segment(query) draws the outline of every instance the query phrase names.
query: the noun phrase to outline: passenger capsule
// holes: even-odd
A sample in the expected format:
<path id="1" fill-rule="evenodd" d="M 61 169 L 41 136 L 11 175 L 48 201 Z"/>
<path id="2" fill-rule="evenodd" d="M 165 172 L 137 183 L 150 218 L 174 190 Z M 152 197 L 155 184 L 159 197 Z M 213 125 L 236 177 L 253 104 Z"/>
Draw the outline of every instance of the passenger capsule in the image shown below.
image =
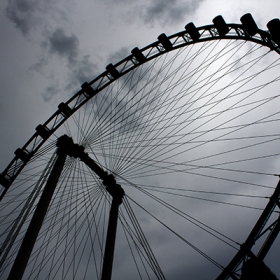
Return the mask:
<path id="1" fill-rule="evenodd" d="M 218 16 L 213 19 L 214 26 L 216 27 L 216 28 L 220 36 L 224 36 L 225 35 L 229 32 L 229 28 L 221 15 Z"/>
<path id="2" fill-rule="evenodd" d="M 257 33 L 258 33 L 259 29 L 255 21 L 250 13 L 248 13 L 244 15 L 240 18 L 240 20 L 244 28 L 248 34 L 248 35 L 253 36 Z"/>

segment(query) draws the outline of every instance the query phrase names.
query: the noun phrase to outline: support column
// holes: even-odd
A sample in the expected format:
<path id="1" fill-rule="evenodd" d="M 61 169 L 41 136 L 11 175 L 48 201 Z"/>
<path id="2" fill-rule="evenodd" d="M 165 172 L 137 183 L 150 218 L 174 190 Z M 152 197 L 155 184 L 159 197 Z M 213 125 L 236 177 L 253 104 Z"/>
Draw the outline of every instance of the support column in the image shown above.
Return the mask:
<path id="1" fill-rule="evenodd" d="M 104 257 L 103 262 L 102 275 L 101 280 L 109 280 L 111 279 L 113 264 L 114 252 L 117 227 L 118 216 L 119 200 L 120 200 L 118 196 L 117 197 L 113 197 L 110 212 L 109 220 L 108 224 L 106 241 Z"/>
<path id="2" fill-rule="evenodd" d="M 68 150 L 68 146 L 60 145 L 60 140 L 63 136 L 57 141 L 58 150 L 57 148 L 57 158 L 55 163 L 52 169 L 42 194 L 36 208 L 25 235 L 7 280 L 21 280 L 28 262 L 29 258 L 31 254 L 44 219 L 52 198 L 53 194 L 61 173 L 67 156 Z"/>
<path id="3" fill-rule="evenodd" d="M 88 154 L 84 152 L 84 148 L 77 144 L 73 144 L 69 150 L 69 156 L 73 157 L 78 158 L 88 166 L 91 170 L 97 174 L 99 178 L 103 181 L 103 185 L 107 188 L 106 189 L 112 197 L 112 202 L 110 210 L 105 248 L 103 263 L 101 280 L 111 280 L 112 271 L 113 265 L 114 254 L 116 234 L 117 229 L 118 215 L 119 206 L 122 202 L 122 199 L 124 195 L 124 191 L 120 185 L 116 183 L 115 177 L 111 174 L 109 174 L 100 167 L 94 160 L 90 158 Z"/>
<path id="4" fill-rule="evenodd" d="M 106 189 L 112 197 L 112 202 L 110 210 L 105 248 L 103 263 L 101 280 L 111 280 L 112 271 L 113 265 L 114 254 L 116 234 L 117 228 L 118 216 L 118 212 L 119 206 L 122 202 L 123 194 L 124 196 L 124 191 L 120 185 L 116 183 L 116 181 L 113 175 L 106 172 L 93 161 L 88 155 L 83 152 L 81 152 L 81 148 L 79 148 L 80 152 L 78 156 L 82 161 L 86 164 L 103 180 L 103 184 L 106 188 Z"/>
<path id="5" fill-rule="evenodd" d="M 280 217 L 279 217 L 276 223 L 276 224 L 269 235 L 261 249 L 258 254 L 258 258 L 261 260 L 265 260 L 264 259 L 272 245 L 278 235 L 278 234 L 280 230 Z"/>
<path id="6" fill-rule="evenodd" d="M 279 202 L 280 192 L 280 179 L 269 201 L 261 215 L 252 230 L 244 243 L 228 265 L 216 279 L 217 280 L 222 280 L 229 279 L 227 278 L 231 277 L 234 279 L 239 279 L 234 275 L 234 271 L 242 261 L 243 260 L 245 256 L 252 254 L 251 249 L 258 238 L 266 223 L 274 210 L 276 206 Z"/>

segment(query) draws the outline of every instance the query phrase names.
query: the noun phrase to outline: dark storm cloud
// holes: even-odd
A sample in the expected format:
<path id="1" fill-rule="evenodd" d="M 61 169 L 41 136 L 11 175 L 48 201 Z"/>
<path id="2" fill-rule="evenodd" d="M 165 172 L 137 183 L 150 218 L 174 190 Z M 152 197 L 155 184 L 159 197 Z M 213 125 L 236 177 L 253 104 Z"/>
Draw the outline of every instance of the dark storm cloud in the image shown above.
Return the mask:
<path id="1" fill-rule="evenodd" d="M 205 0 L 193 1 L 187 1 L 169 0 L 171 1 L 163 0 L 151 1 L 151 5 L 145 7 L 143 14 L 141 16 L 145 23 L 155 24 L 153 23 L 158 22 L 161 24 L 171 23 L 183 21 L 185 16 L 194 13 L 198 8 L 200 3 Z"/>
<path id="2" fill-rule="evenodd" d="M 65 90 L 72 90 L 77 89 L 80 85 L 86 81 L 88 82 L 95 77 L 97 66 L 91 60 L 91 58 L 89 54 L 83 55 L 79 47 L 79 42 L 78 38 L 75 34 L 67 35 L 65 30 L 59 28 L 51 34 L 47 40 L 46 45 L 48 45 L 49 53 L 57 55 L 62 59 L 66 59 L 67 63 L 68 74 L 66 82 Z"/>
<path id="3" fill-rule="evenodd" d="M 70 90 L 75 89 L 81 85 L 82 83 L 91 81 L 97 74 L 97 65 L 90 61 L 90 55 L 85 55 L 80 58 L 74 61 L 75 62 L 70 65 L 72 67 L 69 71 L 68 76 L 68 82 L 66 86 L 65 87 L 66 90 Z"/>
<path id="4" fill-rule="evenodd" d="M 122 5 L 125 11 L 126 17 L 129 21 L 133 22 L 137 19 L 144 23 L 149 25 L 160 24 L 161 26 L 172 23 L 176 23 L 184 21 L 185 17 L 188 17 L 196 12 L 200 4 L 206 0 L 196 0 L 198 1 L 191 0 L 187 0 L 183 1 L 179 0 L 162 0 L 148 1 L 144 4 L 139 4 L 139 1 L 130 1 L 124 0 L 116 1 L 110 0 L 106 0 L 102 2 L 118 5 Z"/>
<path id="5" fill-rule="evenodd" d="M 91 58 L 89 54 L 84 55 L 79 46 L 79 41 L 78 37 L 74 34 L 67 35 L 65 30 L 58 28 L 51 34 L 47 40 L 46 45 L 48 45 L 49 53 L 59 56 L 62 59 L 66 59 L 67 63 L 67 68 L 68 72 L 66 80 L 64 89 L 68 91 L 72 94 L 72 91 L 78 89 L 83 82 L 88 82 L 94 78 L 97 72 L 97 65 L 91 62 Z"/>
<path id="6" fill-rule="evenodd" d="M 77 61 L 76 66 L 78 67 L 75 69 L 73 69 L 73 73 L 75 77 L 76 75 L 77 80 L 81 83 L 88 81 L 95 77 L 96 73 L 97 65 L 91 62 L 90 59 L 90 55 L 85 55 L 80 59 L 82 60 Z"/>
<path id="7" fill-rule="evenodd" d="M 46 88 L 44 93 L 42 95 L 44 101 L 47 102 L 51 100 L 59 91 L 59 89 L 58 85 L 52 85 L 54 86 L 50 86 Z"/>
<path id="8" fill-rule="evenodd" d="M 73 34 L 69 36 L 65 35 L 65 31 L 60 28 L 56 30 L 51 35 L 49 39 L 50 47 L 50 51 L 51 53 L 55 53 L 63 57 L 66 57 L 69 63 L 71 64 L 75 64 L 78 54 L 79 39 Z"/>
<path id="9" fill-rule="evenodd" d="M 43 0 L 8 0 L 6 8 L 6 15 L 14 24 L 17 29 L 25 36 L 32 35 L 32 40 L 37 35 L 36 33 L 34 37 L 34 31 L 39 29 L 43 31 L 59 22 L 67 22 L 68 20 L 67 12 L 60 7 L 57 2 L 51 0 L 47 1 Z"/>
<path id="10" fill-rule="evenodd" d="M 118 62 L 126 57 L 131 54 L 129 48 L 127 47 L 123 47 L 121 48 L 117 51 L 113 53 L 110 54 L 108 59 L 108 63 L 110 63 L 114 64 Z"/>
<path id="11" fill-rule="evenodd" d="M 28 69 L 32 70 L 46 77 L 49 81 L 50 86 L 46 87 L 42 93 L 43 100 L 47 102 L 60 92 L 66 90 L 73 95 L 73 91 L 78 89 L 81 84 L 94 78 L 97 66 L 91 60 L 90 55 L 86 54 L 80 49 L 78 37 L 68 30 L 68 26 L 65 26 L 65 22 L 69 22 L 67 16 L 54 2 L 41 0 L 37 1 L 27 0 L 28 1 L 14 0 L 10 0 L 7 5 L 6 12 L 7 17 L 12 21 L 17 29 L 22 33 L 24 37 L 41 42 L 40 44 L 43 55 L 38 62 Z M 53 75 L 46 74 L 46 70 L 49 66 L 54 56 L 55 61 L 66 61 L 67 70 L 60 73 L 66 73 L 65 79 L 58 78 Z M 62 62 L 61 67 L 66 65 Z M 38 34 L 39 29 L 42 31 Z"/>
<path id="12" fill-rule="evenodd" d="M 27 35 L 32 26 L 36 21 L 36 17 L 34 16 L 35 8 L 36 7 L 35 3 L 31 1 L 11 0 L 8 3 L 6 10 L 6 13 L 8 17 L 22 33 L 22 34 Z"/>

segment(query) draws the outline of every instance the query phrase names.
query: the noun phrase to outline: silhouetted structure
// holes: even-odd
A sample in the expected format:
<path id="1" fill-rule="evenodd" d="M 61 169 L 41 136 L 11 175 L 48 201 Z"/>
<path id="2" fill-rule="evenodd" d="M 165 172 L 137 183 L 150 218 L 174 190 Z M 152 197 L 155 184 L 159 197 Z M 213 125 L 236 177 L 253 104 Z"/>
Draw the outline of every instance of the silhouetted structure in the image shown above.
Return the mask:
<path id="1" fill-rule="evenodd" d="M 242 268 L 242 275 L 240 279 L 241 280 L 278 280 L 278 279 L 264 263 L 264 262 L 256 258 L 251 258 L 245 262 Z"/>
<path id="2" fill-rule="evenodd" d="M 131 55 L 115 65 L 110 64 L 106 67 L 106 71 L 90 83 L 84 83 L 81 90 L 66 103 L 61 103 L 58 107 L 58 111 L 43 125 L 38 126 L 34 135 L 23 148 L 16 150 L 14 159 L 4 172 L 0 174 L 0 183 L 3 187 L 0 197 L 0 201 L 21 171 L 34 155 L 36 155 L 42 146 L 57 129 L 82 106 L 105 87 L 145 62 L 153 60 L 165 53 L 201 41 L 201 42 L 224 39 L 231 39 L 248 40 L 270 48 L 280 54 L 280 19 L 274 19 L 267 24 L 268 31 L 260 30 L 250 14 L 246 14 L 241 19 L 242 24 L 227 24 L 221 15 L 213 19 L 214 25 L 197 28 L 193 23 L 186 24 L 185 31 L 169 36 L 163 33 L 158 37 L 158 41 L 141 50 L 134 48 Z M 113 175 L 106 172 L 84 152 L 84 147 L 73 143 L 72 139 L 64 135 L 57 140 L 57 159 L 48 179 L 45 188 L 29 226 L 17 257 L 14 262 L 9 279 L 13 280 L 21 278 L 44 219 L 45 215 L 61 173 L 67 156 L 78 158 L 98 175 L 112 199 L 101 280 L 111 280 L 112 268 L 118 216 L 118 208 L 122 201 L 124 194 L 122 187 L 116 181 Z M 277 280 L 277 278 L 264 263 L 263 261 L 278 233 L 280 228 L 280 223 L 279 219 L 265 229 L 266 223 L 277 205 L 279 207 L 280 187 L 280 182 L 276 188 L 261 216 L 245 242 L 230 263 L 216 279 L 221 280 L 229 278 L 243 280 Z M 257 240 L 269 229 L 271 231 L 256 258 L 252 253 L 251 249 Z M 239 275 L 241 267 L 242 276 Z"/>

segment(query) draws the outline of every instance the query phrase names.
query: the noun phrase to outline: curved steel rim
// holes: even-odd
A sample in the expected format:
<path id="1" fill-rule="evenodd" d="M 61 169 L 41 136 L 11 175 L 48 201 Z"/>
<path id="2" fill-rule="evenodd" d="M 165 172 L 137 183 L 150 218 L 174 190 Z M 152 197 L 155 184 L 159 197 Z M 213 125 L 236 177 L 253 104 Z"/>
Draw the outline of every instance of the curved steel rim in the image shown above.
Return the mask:
<path id="1" fill-rule="evenodd" d="M 259 29 L 255 36 L 250 36 L 242 24 L 225 24 L 229 29 L 228 33 L 224 35 L 220 35 L 215 25 L 209 25 L 198 27 L 197 28 L 201 36 L 196 40 L 193 40 L 189 33 L 185 30 L 166 37 L 171 43 L 171 48 L 165 48 L 161 42 L 157 41 L 139 50 L 144 57 L 144 61 L 138 61 L 135 55 L 131 54 L 111 67 L 115 73 L 109 70 L 105 71 L 90 82 L 82 85 L 82 89 L 80 90 L 64 104 L 68 107 L 68 114 L 65 114 L 60 107 L 41 127 L 45 130 L 46 134 L 43 138 L 37 130 L 33 135 L 20 150 L 24 153 L 24 157 L 16 155 L 9 164 L 0 176 L 0 183 L 3 187 L 1 191 L 0 200 L 2 199 L 10 186 L 27 163 L 39 149 L 48 139 L 66 120 L 95 95 L 116 80 L 144 63 L 154 59 L 166 53 L 195 43 L 223 39 L 231 39 L 251 41 L 267 47 L 280 54 L 280 46 L 274 41 L 269 32 Z M 90 90 L 86 91 L 84 85 Z"/>

